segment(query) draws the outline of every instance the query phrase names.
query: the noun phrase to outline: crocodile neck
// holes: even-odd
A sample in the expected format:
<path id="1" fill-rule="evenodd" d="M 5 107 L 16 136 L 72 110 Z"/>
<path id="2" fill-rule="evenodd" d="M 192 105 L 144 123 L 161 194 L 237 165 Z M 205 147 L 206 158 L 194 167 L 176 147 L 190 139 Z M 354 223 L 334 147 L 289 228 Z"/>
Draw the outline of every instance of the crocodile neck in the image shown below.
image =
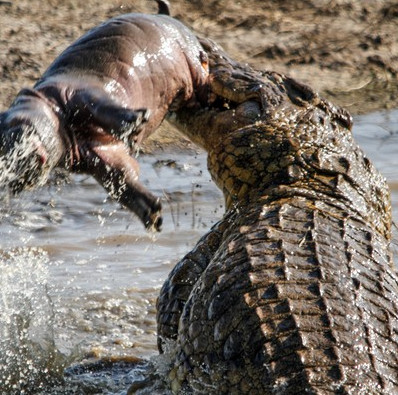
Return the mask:
<path id="1" fill-rule="evenodd" d="M 386 182 L 356 145 L 349 130 L 336 123 L 328 124 L 329 118 L 318 109 L 311 108 L 304 112 L 291 113 L 290 118 L 284 113 L 282 119 L 277 112 L 266 122 L 245 127 L 229 134 L 217 145 L 209 150 L 208 165 L 211 175 L 224 194 L 227 210 L 257 202 L 268 203 L 281 199 L 297 196 L 321 200 L 352 216 L 372 225 L 374 229 L 389 240 L 391 236 L 391 213 L 389 193 Z"/>

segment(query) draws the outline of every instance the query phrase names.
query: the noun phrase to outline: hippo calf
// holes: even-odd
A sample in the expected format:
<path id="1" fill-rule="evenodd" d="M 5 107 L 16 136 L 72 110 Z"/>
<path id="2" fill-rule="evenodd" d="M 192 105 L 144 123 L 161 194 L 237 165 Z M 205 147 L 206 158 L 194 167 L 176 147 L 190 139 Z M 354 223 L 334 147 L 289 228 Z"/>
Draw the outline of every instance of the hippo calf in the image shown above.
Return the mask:
<path id="1" fill-rule="evenodd" d="M 101 183 L 111 196 L 137 214 L 146 227 L 160 229 L 161 224 L 159 199 L 154 196 L 138 182 L 138 164 L 130 155 L 133 146 L 139 143 L 158 127 L 169 110 L 175 110 L 183 106 L 192 106 L 204 99 L 206 82 L 208 74 L 206 56 L 194 34 L 180 22 L 166 15 L 149 15 L 132 13 L 114 18 L 89 31 L 69 47 L 54 61 L 32 89 L 22 89 L 8 110 L 0 114 L 0 166 L 3 174 L 8 173 L 7 183 L 14 193 L 43 181 L 50 170 L 56 166 L 61 166 L 69 170 L 91 174 Z M 166 1 L 158 1 L 160 11 L 168 12 Z"/>

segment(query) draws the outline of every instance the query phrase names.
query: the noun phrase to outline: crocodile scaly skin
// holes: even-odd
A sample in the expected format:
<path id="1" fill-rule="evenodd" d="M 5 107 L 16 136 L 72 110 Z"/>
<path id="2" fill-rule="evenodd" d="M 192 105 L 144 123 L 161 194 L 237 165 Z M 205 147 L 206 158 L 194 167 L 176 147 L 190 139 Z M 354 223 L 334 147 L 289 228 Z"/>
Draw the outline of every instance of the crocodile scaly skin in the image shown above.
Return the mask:
<path id="1" fill-rule="evenodd" d="M 390 249 L 391 212 L 388 188 L 384 179 L 357 146 L 351 135 L 349 114 L 311 93 L 311 89 L 275 73 L 257 72 L 233 62 L 213 48 L 207 46 L 213 78 L 214 110 L 180 112 L 174 121 L 190 137 L 208 150 L 210 174 L 225 194 L 227 211 L 224 217 L 173 270 L 163 287 L 158 302 L 158 327 L 160 348 L 168 347 L 172 360 L 169 378 L 173 392 L 214 394 L 398 394 L 398 277 L 393 267 Z M 249 82 L 251 87 L 246 100 L 240 88 Z M 221 98 L 226 99 L 224 105 L 219 104 Z M 234 85 L 238 93 L 234 97 Z"/>

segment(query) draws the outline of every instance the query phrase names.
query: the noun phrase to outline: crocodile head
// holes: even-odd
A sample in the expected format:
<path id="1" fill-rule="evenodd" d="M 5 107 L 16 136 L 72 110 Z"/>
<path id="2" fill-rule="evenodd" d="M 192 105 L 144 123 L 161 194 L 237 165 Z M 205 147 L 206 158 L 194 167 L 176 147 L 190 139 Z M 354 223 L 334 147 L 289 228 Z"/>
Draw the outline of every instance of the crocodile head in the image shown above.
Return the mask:
<path id="1" fill-rule="evenodd" d="M 372 223 L 383 234 L 390 235 L 390 220 L 389 193 L 385 182 L 356 144 L 351 134 L 352 118 L 347 111 L 328 102 L 307 86 L 279 73 L 254 70 L 248 66 L 231 60 L 218 46 L 206 40 L 200 41 L 208 56 L 210 69 L 210 92 L 207 107 L 199 110 L 185 108 L 173 114 L 171 121 L 194 142 L 206 150 L 208 154 L 208 167 L 213 179 L 223 192 L 227 209 L 261 201 L 265 202 L 295 196 L 302 196 L 332 202 Z M 365 183 L 360 180 L 371 180 Z"/>
<path id="2" fill-rule="evenodd" d="M 173 114 L 169 120 L 194 142 L 208 152 L 208 167 L 213 179 L 224 193 L 227 209 L 234 205 L 238 205 L 256 198 L 275 182 L 281 182 L 289 162 L 289 148 L 286 142 L 285 129 L 277 130 L 281 125 L 287 122 L 288 113 L 276 124 L 271 123 L 275 116 L 275 110 L 281 108 L 297 112 L 296 108 L 318 99 L 316 94 L 311 94 L 310 90 L 301 94 L 303 101 L 298 104 L 293 103 L 286 93 L 289 89 L 282 76 L 276 73 L 264 73 L 255 71 L 248 66 L 232 60 L 218 45 L 207 39 L 201 39 L 201 43 L 209 58 L 210 74 L 209 82 L 210 90 L 207 107 L 199 110 L 185 108 Z"/>

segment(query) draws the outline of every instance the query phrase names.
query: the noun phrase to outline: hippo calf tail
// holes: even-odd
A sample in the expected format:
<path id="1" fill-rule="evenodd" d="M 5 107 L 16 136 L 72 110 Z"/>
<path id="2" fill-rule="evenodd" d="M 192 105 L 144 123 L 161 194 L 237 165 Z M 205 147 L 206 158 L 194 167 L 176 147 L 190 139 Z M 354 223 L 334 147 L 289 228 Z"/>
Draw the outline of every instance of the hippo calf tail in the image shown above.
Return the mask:
<path id="1" fill-rule="evenodd" d="M 169 1 L 165 0 L 156 0 L 156 1 L 158 5 L 158 14 L 169 15 L 170 17 L 170 5 Z"/>

